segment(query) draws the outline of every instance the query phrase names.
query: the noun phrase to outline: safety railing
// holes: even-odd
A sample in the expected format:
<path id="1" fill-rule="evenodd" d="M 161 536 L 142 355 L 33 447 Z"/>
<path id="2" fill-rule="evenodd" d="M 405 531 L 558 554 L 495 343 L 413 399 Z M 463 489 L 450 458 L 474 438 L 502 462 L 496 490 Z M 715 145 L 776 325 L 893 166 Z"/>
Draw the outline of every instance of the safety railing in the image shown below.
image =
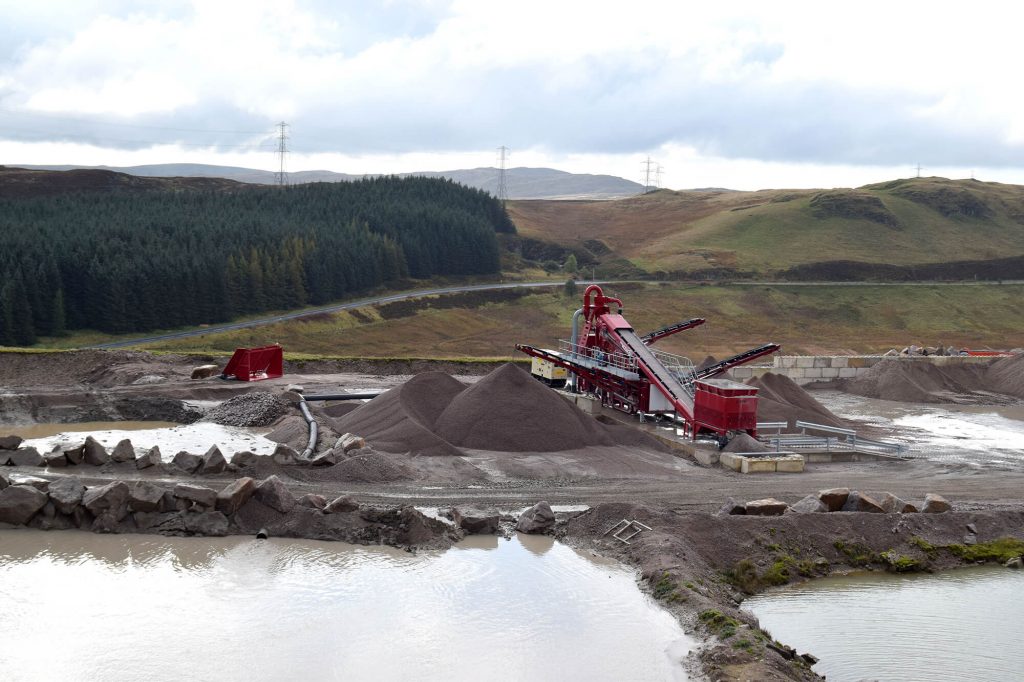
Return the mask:
<path id="1" fill-rule="evenodd" d="M 635 357 L 621 353 L 609 353 L 599 349 L 578 344 L 574 344 L 570 341 L 562 339 L 559 343 L 559 348 L 561 352 L 568 354 L 575 359 L 581 358 L 595 362 L 601 366 L 609 366 L 631 372 L 637 372 L 637 366 Z"/>
<path id="2" fill-rule="evenodd" d="M 759 433 L 766 442 L 778 451 L 784 447 L 823 450 L 827 452 L 836 451 L 853 451 L 872 452 L 903 457 L 909 455 L 909 449 L 901 443 L 888 442 L 860 437 L 854 430 L 802 421 L 796 421 L 795 426 L 800 429 L 800 433 L 786 434 L 782 432 L 785 422 L 764 422 L 757 425 Z M 766 437 L 761 433 L 762 427 L 766 430 L 775 429 L 777 433 Z M 825 434 L 819 435 L 808 433 L 809 430 Z"/>

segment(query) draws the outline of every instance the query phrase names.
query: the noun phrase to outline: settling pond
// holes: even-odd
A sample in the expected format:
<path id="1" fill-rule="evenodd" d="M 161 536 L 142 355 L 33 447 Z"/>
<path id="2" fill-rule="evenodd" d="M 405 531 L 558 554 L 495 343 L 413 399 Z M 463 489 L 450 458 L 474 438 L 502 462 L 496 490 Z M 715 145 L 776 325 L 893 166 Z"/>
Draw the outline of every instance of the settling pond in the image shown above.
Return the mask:
<path id="1" fill-rule="evenodd" d="M 414 680 L 685 680 L 681 662 L 693 645 L 675 620 L 638 589 L 633 572 L 613 562 L 587 556 L 547 538 L 524 535 L 505 541 L 492 536 L 473 538 L 448 551 L 411 554 L 390 548 L 280 539 L 259 541 L 248 538 L 190 539 L 133 535 L 107 536 L 74 531 L 0 530 L 0 657 L 3 680 L 268 680 L 273 679 Z"/>
<path id="2" fill-rule="evenodd" d="M 958 570 L 932 575 L 893 576 L 888 574 L 864 573 L 831 577 L 773 591 L 746 600 L 743 607 L 758 618 L 762 627 L 778 640 L 821 659 L 812 669 L 835 682 L 868 680 L 889 681 L 933 680 L 986 681 L 1020 679 L 1024 666 L 1024 572 L 994 566 Z"/>

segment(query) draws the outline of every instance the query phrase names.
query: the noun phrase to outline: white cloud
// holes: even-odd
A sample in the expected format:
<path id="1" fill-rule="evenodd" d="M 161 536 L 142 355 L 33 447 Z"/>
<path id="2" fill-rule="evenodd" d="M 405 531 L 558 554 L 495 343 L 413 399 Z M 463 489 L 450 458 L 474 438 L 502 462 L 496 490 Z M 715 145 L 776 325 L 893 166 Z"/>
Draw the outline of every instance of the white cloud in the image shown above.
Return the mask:
<path id="1" fill-rule="evenodd" d="M 395 170 L 443 168 L 454 159 L 490 158 L 493 147 L 505 143 L 539 162 L 607 161 L 608 166 L 588 168 L 595 173 L 632 165 L 649 152 L 669 168 L 666 184 L 740 186 L 748 181 L 712 182 L 709 176 L 722 172 L 765 178 L 851 177 L 923 163 L 932 167 L 1021 169 L 1024 149 L 1024 95 L 1014 85 L 1022 49 L 1016 35 L 1024 13 L 1016 4 L 908 3 L 727 3 L 535 1 L 503 2 L 286 2 L 101 3 L 71 4 L 49 32 L 41 18 L 53 8 L 0 1 L 0 18 L 14 51 L 0 54 L 0 122 L 11 139 L 91 142 L 98 149 L 146 147 L 148 143 L 182 144 L 183 153 L 213 162 L 232 157 L 230 149 L 260 136 L 194 133 L 195 129 L 261 130 L 284 118 L 293 125 L 294 162 L 423 163 Z M 4 144 L 0 150 L 28 152 L 30 162 L 45 150 Z M 71 143 L 65 151 L 83 155 L 87 147 Z M 345 167 L 336 171 L 375 172 L 379 169 Z M 116 123 L 151 127 L 119 130 Z M 59 116 L 79 119 L 65 125 Z"/>

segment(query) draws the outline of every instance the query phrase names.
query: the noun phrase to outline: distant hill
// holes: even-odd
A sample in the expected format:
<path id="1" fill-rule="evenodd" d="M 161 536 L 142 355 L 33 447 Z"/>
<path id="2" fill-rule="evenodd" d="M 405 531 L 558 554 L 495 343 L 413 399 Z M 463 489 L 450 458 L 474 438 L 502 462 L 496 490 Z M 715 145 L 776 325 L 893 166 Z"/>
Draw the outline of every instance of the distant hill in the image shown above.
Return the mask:
<path id="1" fill-rule="evenodd" d="M 619 272 L 627 264 L 645 272 L 680 277 L 778 277 L 807 280 L 1024 279 L 1024 187 L 971 180 L 951 180 L 936 177 L 898 180 L 853 189 L 729 191 L 658 191 L 621 200 L 601 202 L 510 201 L 509 212 L 529 250 L 554 261 L 565 257 L 537 245 L 548 244 L 577 252 L 577 259 L 584 264 L 616 263 Z"/>
<path id="2" fill-rule="evenodd" d="M 29 168 L 0 166 L 0 198 L 16 198 L 48 196 L 77 192 L 105 192 L 196 189 L 213 190 L 231 190 L 244 186 L 236 181 L 212 177 L 170 177 L 162 178 L 133 176 L 106 169 L 80 168 L 69 169 L 65 172 L 56 172 L 38 167 Z"/>
<path id="3" fill-rule="evenodd" d="M 506 183 L 509 199 L 617 199 L 639 194 L 644 189 L 641 184 L 610 175 L 576 174 L 548 168 L 532 168 L 520 167 L 506 170 Z M 34 165 L 20 167 L 41 170 L 67 170 L 93 168 L 146 177 L 191 177 L 224 178 L 240 182 L 258 184 L 274 184 L 277 180 L 275 172 L 248 168 L 199 164 L 155 164 L 129 167 L 90 167 L 63 165 L 38 166 Z M 399 176 L 445 177 L 467 186 L 482 189 L 497 196 L 499 171 L 495 168 L 477 168 L 473 169 L 403 173 Z M 293 184 L 349 181 L 366 176 L 319 170 L 288 173 L 288 183 Z"/>

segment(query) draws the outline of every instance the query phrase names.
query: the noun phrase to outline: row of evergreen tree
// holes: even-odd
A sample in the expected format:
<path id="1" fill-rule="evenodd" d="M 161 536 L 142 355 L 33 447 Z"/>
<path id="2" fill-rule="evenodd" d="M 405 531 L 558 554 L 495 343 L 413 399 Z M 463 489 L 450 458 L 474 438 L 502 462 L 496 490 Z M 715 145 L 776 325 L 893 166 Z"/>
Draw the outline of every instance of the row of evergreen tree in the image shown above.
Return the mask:
<path id="1" fill-rule="evenodd" d="M 72 194 L 37 198 L 0 200 L 0 345 L 31 345 L 40 335 L 51 336 L 79 328 L 121 333 L 225 321 L 243 314 L 321 304 L 406 277 L 495 273 L 501 268 L 496 232 L 515 232 L 500 202 L 487 194 L 443 179 L 382 177 L 347 183 L 325 183 L 285 187 L 246 187 L 231 191 L 157 191 Z"/>

